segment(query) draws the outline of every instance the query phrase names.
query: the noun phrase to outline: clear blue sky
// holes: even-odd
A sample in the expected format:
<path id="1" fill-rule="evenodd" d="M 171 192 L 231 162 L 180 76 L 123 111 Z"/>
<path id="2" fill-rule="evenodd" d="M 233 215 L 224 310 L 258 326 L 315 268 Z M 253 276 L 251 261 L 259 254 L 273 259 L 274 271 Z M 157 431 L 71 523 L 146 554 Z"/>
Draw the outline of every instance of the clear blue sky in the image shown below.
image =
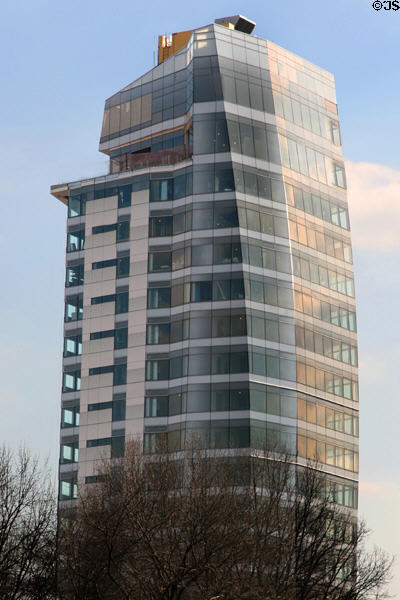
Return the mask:
<path id="1" fill-rule="evenodd" d="M 400 11 L 374 11 L 369 0 L 260 2 L 248 0 L 244 5 L 218 0 L 195 3 L 172 2 L 93 1 L 3 0 L 0 28 L 0 121 L 2 141 L 1 169 L 0 268 L 1 345 L 0 350 L 0 438 L 14 446 L 23 441 L 35 451 L 49 455 L 53 465 L 57 462 L 61 367 L 65 230 L 66 208 L 48 194 L 50 184 L 101 174 L 107 170 L 107 159 L 97 151 L 104 100 L 153 66 L 154 38 L 159 34 L 194 28 L 212 22 L 216 18 L 241 12 L 257 22 L 256 35 L 268 39 L 335 73 L 345 159 L 349 161 L 350 211 L 354 233 L 357 294 L 359 317 L 361 416 L 361 511 L 375 531 L 374 541 L 395 553 L 400 546 L 400 520 L 398 514 L 400 483 L 398 429 L 400 406 L 398 399 L 400 351 L 399 334 L 400 165 L 399 70 Z M 392 591 L 400 596 L 399 563 Z"/>

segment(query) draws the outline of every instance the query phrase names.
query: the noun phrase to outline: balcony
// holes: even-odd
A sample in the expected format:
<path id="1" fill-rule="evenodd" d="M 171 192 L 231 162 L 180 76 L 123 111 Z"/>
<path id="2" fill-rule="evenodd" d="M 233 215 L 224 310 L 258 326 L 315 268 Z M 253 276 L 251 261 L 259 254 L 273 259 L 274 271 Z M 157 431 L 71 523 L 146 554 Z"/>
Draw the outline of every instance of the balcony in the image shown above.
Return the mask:
<path id="1" fill-rule="evenodd" d="M 172 148 L 155 152 L 142 152 L 126 154 L 120 156 L 116 158 L 110 159 L 110 174 L 158 166 L 164 166 L 173 165 L 189 158 L 192 156 L 192 146 L 182 145 Z"/>

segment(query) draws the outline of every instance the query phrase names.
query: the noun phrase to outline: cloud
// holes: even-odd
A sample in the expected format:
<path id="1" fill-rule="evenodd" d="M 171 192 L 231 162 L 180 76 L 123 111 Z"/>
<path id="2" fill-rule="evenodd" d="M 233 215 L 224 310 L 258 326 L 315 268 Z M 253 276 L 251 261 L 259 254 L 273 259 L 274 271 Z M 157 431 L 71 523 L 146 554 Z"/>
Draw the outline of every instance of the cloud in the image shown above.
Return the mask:
<path id="1" fill-rule="evenodd" d="M 379 164 L 347 161 L 346 166 L 348 185 L 348 194 L 353 244 L 356 249 L 377 252 L 392 252 L 400 249 L 400 171 Z"/>
<path id="2" fill-rule="evenodd" d="M 395 482 L 381 481 L 370 481 L 361 479 L 359 486 L 360 494 L 382 500 L 387 500 L 400 502 L 400 484 Z"/>

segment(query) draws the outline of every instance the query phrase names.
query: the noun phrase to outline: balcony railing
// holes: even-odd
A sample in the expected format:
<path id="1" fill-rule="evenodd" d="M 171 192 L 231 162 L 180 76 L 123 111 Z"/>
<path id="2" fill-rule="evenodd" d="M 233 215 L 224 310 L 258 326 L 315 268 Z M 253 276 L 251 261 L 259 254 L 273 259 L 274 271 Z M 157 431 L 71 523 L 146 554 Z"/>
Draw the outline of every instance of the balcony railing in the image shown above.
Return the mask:
<path id="1" fill-rule="evenodd" d="M 192 146 L 181 145 L 174 148 L 159 151 L 151 153 L 146 153 L 126 154 L 116 158 L 110 159 L 110 173 L 118 173 L 123 171 L 127 171 L 158 166 L 173 165 L 191 157 L 192 155 Z"/>

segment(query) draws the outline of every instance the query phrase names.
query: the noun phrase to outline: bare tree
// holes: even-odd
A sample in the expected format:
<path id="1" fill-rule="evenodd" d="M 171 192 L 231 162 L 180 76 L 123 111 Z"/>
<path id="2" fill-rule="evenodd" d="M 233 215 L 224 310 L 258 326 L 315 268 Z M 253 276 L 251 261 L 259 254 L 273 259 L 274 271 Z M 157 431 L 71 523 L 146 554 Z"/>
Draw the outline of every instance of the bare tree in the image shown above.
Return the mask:
<path id="1" fill-rule="evenodd" d="M 44 600 L 54 598 L 55 584 L 56 534 L 56 501 L 53 485 L 46 470 L 42 470 L 37 459 L 31 457 L 27 450 L 21 450 L 17 456 L 4 446 L 0 450 L 0 597 L 5 600 Z"/>
<path id="2" fill-rule="evenodd" d="M 362 546 L 368 532 L 363 524 L 358 524 L 352 512 L 333 506 L 326 493 L 325 481 L 313 465 L 299 468 L 291 455 L 263 453 L 258 456 L 220 456 L 191 448 L 179 455 L 162 452 L 150 457 L 143 455 L 138 444 L 132 444 L 127 450 L 125 458 L 100 470 L 98 483 L 82 496 L 74 519 L 65 520 L 61 538 L 61 582 L 60 597 L 66 600 L 96 600 L 101 598 L 125 600 L 311 600 L 364 600 L 383 597 L 391 562 L 382 552 L 368 554 Z"/>

